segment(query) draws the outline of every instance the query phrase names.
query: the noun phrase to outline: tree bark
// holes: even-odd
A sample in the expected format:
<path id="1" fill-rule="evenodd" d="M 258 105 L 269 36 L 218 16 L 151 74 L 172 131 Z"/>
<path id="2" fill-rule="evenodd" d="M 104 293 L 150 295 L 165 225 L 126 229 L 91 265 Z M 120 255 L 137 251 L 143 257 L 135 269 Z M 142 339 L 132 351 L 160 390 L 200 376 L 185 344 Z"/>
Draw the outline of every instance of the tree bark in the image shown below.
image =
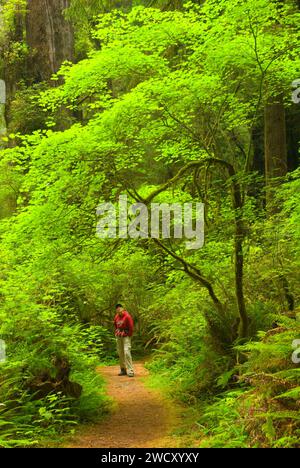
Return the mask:
<path id="1" fill-rule="evenodd" d="M 69 7 L 70 0 L 28 0 L 28 9 L 26 17 L 26 40 L 31 52 L 28 64 L 30 74 L 35 82 L 48 81 L 53 73 L 57 72 L 63 61 L 68 60 L 72 61 L 74 57 L 74 38 L 71 24 L 66 19 L 64 15 L 64 10 Z"/>
<path id="2" fill-rule="evenodd" d="M 235 262 L 235 285 L 237 305 L 240 319 L 239 334 L 239 338 L 245 338 L 248 336 L 249 322 L 245 301 L 244 292 L 244 256 L 243 245 L 245 237 L 245 234 L 243 218 L 243 199 L 240 185 L 236 179 L 236 173 L 232 165 L 227 165 L 228 173 L 231 179 L 232 194 L 235 217 L 235 227 L 234 246 L 235 256 L 234 254 Z"/>
<path id="3" fill-rule="evenodd" d="M 270 99 L 265 108 L 265 171 L 267 194 L 267 205 L 272 206 L 273 193 L 274 189 L 280 181 L 280 178 L 285 176 L 287 172 L 287 152 L 286 135 L 285 110 L 282 96 L 277 96 L 277 97 Z"/>

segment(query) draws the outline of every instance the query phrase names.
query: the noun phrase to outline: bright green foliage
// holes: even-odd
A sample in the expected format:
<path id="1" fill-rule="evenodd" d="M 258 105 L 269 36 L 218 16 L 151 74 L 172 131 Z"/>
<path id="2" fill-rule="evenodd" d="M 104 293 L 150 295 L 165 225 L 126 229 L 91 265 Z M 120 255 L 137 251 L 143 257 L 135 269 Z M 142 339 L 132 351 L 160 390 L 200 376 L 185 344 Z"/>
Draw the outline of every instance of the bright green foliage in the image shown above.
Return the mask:
<path id="1" fill-rule="evenodd" d="M 298 365 L 291 362 L 291 342 L 300 335 L 295 317 L 299 301 L 300 198 L 299 169 L 288 175 L 276 189 L 273 203 L 280 208 L 273 215 L 266 215 L 262 174 L 253 171 L 255 131 L 261 125 L 267 100 L 280 94 L 289 110 L 291 85 L 300 72 L 298 29 L 300 14 L 293 1 L 245 0 L 190 2 L 183 9 L 182 2 L 153 2 L 112 10 L 114 2 L 73 1 L 67 13 L 76 28 L 78 63 L 65 63 L 53 78 L 55 86 L 40 84 L 20 87 L 12 100 L 10 128 L 15 132 L 2 140 L 9 147 L 1 152 L 0 336 L 8 343 L 8 361 L 0 366 L 0 399 L 6 406 L 1 408 L 0 421 L 3 431 L 0 446 L 39 445 L 41 438 L 52 438 L 81 421 L 103 414 L 107 410 L 102 381 L 95 373 L 95 365 L 115 359 L 112 325 L 114 303 L 122 301 L 132 313 L 136 324 L 135 353 L 150 352 L 154 355 L 148 367 L 169 382 L 171 393 L 189 405 L 201 402 L 198 422 L 200 446 L 220 447 L 227 446 L 296 446 L 299 435 L 299 419 L 296 412 L 299 393 Z M 130 201 L 181 202 L 204 202 L 206 237 L 204 248 L 187 252 L 183 241 L 107 240 L 96 238 L 96 208 L 101 201 L 117 202 L 119 194 L 127 194 Z M 71 382 L 82 385 L 80 397 L 53 392 L 36 399 L 31 385 L 46 372 L 55 379 L 57 358 L 69 362 Z M 249 325 L 246 335 L 240 335 L 241 310 L 236 282 L 238 257 L 244 257 L 242 293 Z M 283 314 L 294 315 L 285 321 Z"/>
<path id="2" fill-rule="evenodd" d="M 300 337 L 300 326 L 295 327 L 295 322 L 287 319 L 283 321 L 282 327 L 261 335 L 260 341 L 245 345 L 239 348 L 243 352 L 247 352 L 248 356 L 247 362 L 235 370 L 240 373 L 239 379 L 248 386 L 244 392 L 240 391 L 233 393 L 228 392 L 221 396 L 219 402 L 208 408 L 200 422 L 207 422 L 209 438 L 203 445 L 216 446 L 238 446 L 275 447 L 297 447 L 298 445 L 300 431 L 298 401 L 299 395 L 299 369 L 292 361 L 292 343 L 296 337 Z M 229 426 L 224 429 L 224 423 Z M 212 425 L 213 418 L 217 419 Z"/>

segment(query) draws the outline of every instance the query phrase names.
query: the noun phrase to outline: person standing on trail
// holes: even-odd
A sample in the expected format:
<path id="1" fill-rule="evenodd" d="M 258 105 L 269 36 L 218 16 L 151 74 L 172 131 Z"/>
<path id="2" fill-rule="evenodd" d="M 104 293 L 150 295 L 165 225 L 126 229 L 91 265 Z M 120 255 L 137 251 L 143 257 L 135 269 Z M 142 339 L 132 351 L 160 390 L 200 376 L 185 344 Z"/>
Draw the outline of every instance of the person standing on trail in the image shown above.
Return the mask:
<path id="1" fill-rule="evenodd" d="M 116 304 L 116 315 L 114 319 L 115 333 L 116 338 L 117 342 L 117 349 L 119 357 L 120 363 L 120 373 L 117 375 L 122 376 L 127 375 L 130 377 L 134 377 L 134 373 L 132 361 L 131 350 L 131 339 L 133 332 L 133 320 L 130 314 L 125 310 L 121 304 Z"/>

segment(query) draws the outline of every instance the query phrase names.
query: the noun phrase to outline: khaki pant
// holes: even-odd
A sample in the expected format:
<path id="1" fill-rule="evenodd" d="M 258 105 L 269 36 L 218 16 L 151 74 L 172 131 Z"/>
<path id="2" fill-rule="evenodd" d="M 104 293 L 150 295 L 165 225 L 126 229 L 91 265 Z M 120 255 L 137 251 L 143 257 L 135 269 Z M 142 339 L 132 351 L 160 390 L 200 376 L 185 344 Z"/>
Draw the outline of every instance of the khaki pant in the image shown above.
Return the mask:
<path id="1" fill-rule="evenodd" d="M 122 369 L 126 369 L 127 370 L 127 374 L 132 374 L 134 373 L 132 361 L 131 350 L 131 337 L 118 337 L 116 338 L 117 342 L 117 349 L 119 357 L 121 370 Z"/>

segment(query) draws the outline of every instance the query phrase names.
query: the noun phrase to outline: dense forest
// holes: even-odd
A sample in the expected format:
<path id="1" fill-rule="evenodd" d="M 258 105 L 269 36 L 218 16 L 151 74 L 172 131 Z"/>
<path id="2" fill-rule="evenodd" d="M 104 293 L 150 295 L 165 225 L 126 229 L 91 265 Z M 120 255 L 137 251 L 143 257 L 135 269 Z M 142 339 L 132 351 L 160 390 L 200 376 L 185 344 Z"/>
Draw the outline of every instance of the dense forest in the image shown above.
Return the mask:
<path id="1" fill-rule="evenodd" d="M 299 156 L 300 126 L 300 1 L 291 0 L 22 0 L 0 0 L 0 352 L 0 447 L 39 447 L 59 443 L 82 426 L 105 418 L 112 410 L 104 379 L 96 368 L 117 363 L 113 325 L 116 304 L 122 302 L 134 317 L 133 359 L 145 361 L 152 383 L 189 412 L 180 429 L 183 443 L 192 447 L 300 447 L 300 177 Z M 99 204 L 108 204 L 119 212 L 119 199 L 126 196 L 130 206 L 203 203 L 205 240 L 201 248 L 187 248 L 186 239 L 174 236 L 152 235 L 136 229 L 133 235 L 98 236 Z M 174 218 L 170 220 L 172 232 L 176 229 Z"/>

